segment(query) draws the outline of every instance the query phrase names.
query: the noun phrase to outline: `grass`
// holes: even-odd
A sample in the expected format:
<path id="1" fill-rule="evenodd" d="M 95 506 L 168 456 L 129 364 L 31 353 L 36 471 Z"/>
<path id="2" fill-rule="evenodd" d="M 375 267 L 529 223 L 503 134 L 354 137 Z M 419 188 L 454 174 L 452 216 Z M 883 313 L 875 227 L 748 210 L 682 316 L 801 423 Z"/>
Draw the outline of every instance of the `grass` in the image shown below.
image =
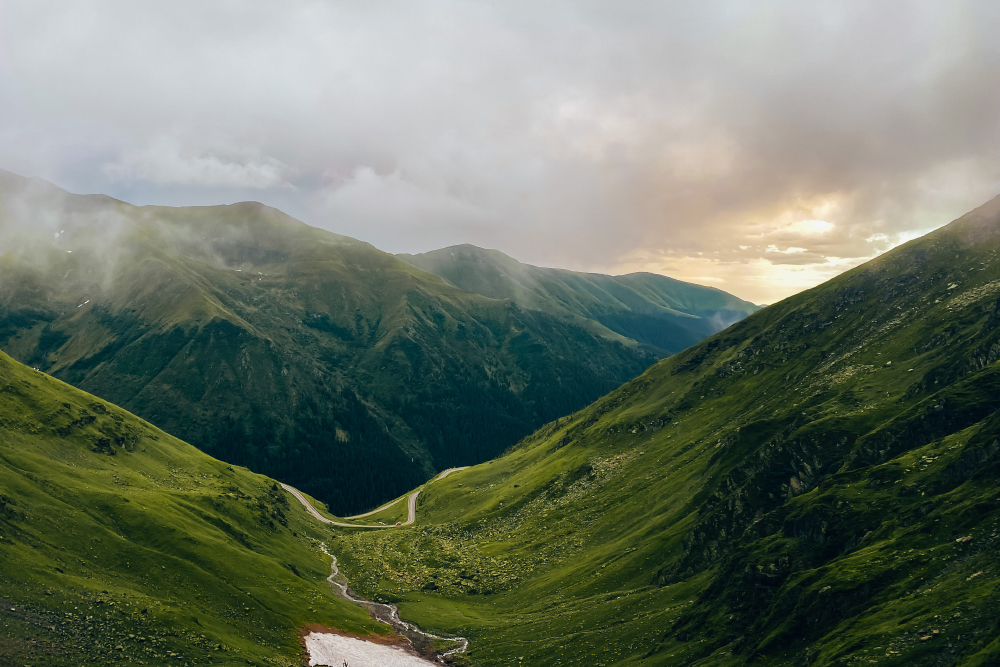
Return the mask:
<path id="1" fill-rule="evenodd" d="M 3 492 L 0 590 L 15 611 L 2 611 L 8 655 L 41 657 L 47 664 L 175 659 L 197 663 L 296 660 L 296 630 L 313 622 L 366 633 L 378 630 L 360 611 L 336 600 L 323 583 L 327 565 L 317 556 L 316 540 L 325 539 L 359 595 L 398 603 L 402 616 L 433 632 L 466 636 L 472 644 L 456 661 L 470 665 L 991 665 L 1000 659 L 996 547 L 1000 542 L 1000 272 L 1000 200 L 810 291 L 775 304 L 651 369 L 577 413 L 550 422 L 499 458 L 422 487 L 415 526 L 388 530 L 327 530 L 277 492 L 272 481 L 210 459 L 123 412 L 2 357 Z M 406 509 L 395 504 L 376 520 L 398 518 Z M 530 347 L 538 342 L 514 337 L 506 344 Z M 39 345 L 58 336 L 38 330 Z"/>
<path id="2" fill-rule="evenodd" d="M 805 293 L 760 311 L 716 336 L 665 361 L 576 414 L 550 423 L 500 458 L 437 482 L 420 494 L 417 525 L 398 530 L 342 534 L 333 545 L 354 588 L 364 595 L 398 602 L 402 614 L 429 630 L 461 634 L 472 641 L 465 660 L 472 665 L 767 665 L 986 665 L 1000 660 L 1000 632 L 995 613 L 1000 597 L 996 552 L 1000 539 L 1000 418 L 1000 263 L 1000 214 L 993 205 Z"/>
<path id="3" fill-rule="evenodd" d="M 355 523 L 359 525 L 375 525 L 382 524 L 390 526 L 407 521 L 408 517 L 408 504 L 407 499 L 409 495 L 408 493 L 393 501 L 389 501 L 383 509 L 358 519 L 338 519 L 350 523 Z"/>
<path id="4" fill-rule="evenodd" d="M 94 664 L 241 664 L 301 664 L 298 631 L 308 626 L 331 626 L 362 634 L 387 632 L 360 609 L 335 597 L 325 579 L 331 570 L 317 543 L 330 540 L 331 533 L 308 515 L 269 479 L 217 461 L 128 413 L 0 354 L 0 561 L 0 597 L 5 601 L 0 609 L 0 663 L 61 665 Z"/>

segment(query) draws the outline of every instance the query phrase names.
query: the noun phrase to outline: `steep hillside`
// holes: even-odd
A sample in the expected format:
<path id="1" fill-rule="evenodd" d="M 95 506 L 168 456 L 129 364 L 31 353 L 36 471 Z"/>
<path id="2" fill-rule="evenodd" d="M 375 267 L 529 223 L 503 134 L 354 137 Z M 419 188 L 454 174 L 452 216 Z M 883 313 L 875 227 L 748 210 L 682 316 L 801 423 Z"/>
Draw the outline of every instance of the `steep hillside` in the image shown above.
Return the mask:
<path id="1" fill-rule="evenodd" d="M 365 243 L 316 229 L 260 204 L 186 208 L 136 207 L 105 197 L 71 195 L 47 183 L 1 173 L 0 184 L 0 350 L 127 409 L 217 457 L 294 484 L 345 514 L 370 508 L 427 479 L 435 470 L 488 460 L 539 425 L 581 407 L 644 370 L 656 358 L 651 353 L 613 341 L 550 314 L 465 292 Z"/>
<path id="2" fill-rule="evenodd" d="M 355 590 L 399 602 L 401 611 L 425 628 L 455 631 L 470 639 L 469 664 L 480 665 L 994 665 L 1000 663 L 1000 490 L 1000 197 L 955 222 L 813 289 L 764 309 L 683 353 L 670 357 L 584 410 L 546 426 L 499 459 L 450 476 L 421 495 L 416 527 L 384 533 L 344 536 L 335 545 Z"/>
<path id="3" fill-rule="evenodd" d="M 580 324 L 603 336 L 648 346 L 663 357 L 678 352 L 756 311 L 759 307 L 717 289 L 689 283 L 650 273 L 639 273 L 615 276 L 538 267 L 521 263 L 496 250 L 488 250 L 469 245 L 460 245 L 416 255 L 396 255 L 411 264 L 441 277 L 457 287 L 492 298 L 509 299 L 524 308 L 550 313 Z"/>
<path id="4" fill-rule="evenodd" d="M 274 481 L 213 459 L 121 409 L 0 355 L 0 665 L 73 665 L 146 664 L 301 665 L 300 630 L 314 625 L 334 626 L 361 634 L 385 634 L 388 627 L 370 620 L 362 610 L 334 596 L 325 579 L 330 574 L 330 560 L 322 555 L 318 541 L 329 540 L 329 533 L 281 490 Z"/>

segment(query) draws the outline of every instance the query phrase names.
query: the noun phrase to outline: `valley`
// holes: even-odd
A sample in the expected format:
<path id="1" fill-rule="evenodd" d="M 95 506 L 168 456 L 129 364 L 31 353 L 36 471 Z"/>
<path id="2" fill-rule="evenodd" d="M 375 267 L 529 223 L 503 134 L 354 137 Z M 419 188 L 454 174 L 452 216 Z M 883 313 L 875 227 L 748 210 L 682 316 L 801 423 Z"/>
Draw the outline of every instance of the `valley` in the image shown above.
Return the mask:
<path id="1" fill-rule="evenodd" d="M 164 2 L 0 0 L 0 667 L 1000 667 L 1000 39 L 1000 4 L 994 0 L 654 2 Z"/>
<path id="2" fill-rule="evenodd" d="M 301 655 L 304 632 L 375 637 L 396 630 L 423 652 L 450 650 L 440 637 L 462 637 L 465 650 L 446 655 L 452 664 L 647 665 L 991 665 L 1000 651 L 1000 630 L 992 610 L 1000 600 L 995 553 L 1000 540 L 998 395 L 1000 348 L 1000 197 L 952 223 L 810 290 L 777 303 L 664 360 L 582 409 L 552 420 L 491 461 L 448 469 L 348 519 L 282 477 L 280 482 L 216 460 L 130 414 L 3 356 L 4 557 L 0 596 L 10 601 L 4 655 L 111 664 L 140 656 L 206 661 L 292 664 Z"/>
<path id="3" fill-rule="evenodd" d="M 407 529 L 342 534 L 332 545 L 355 589 L 364 596 L 397 604 L 402 614 L 431 631 L 455 632 L 469 638 L 468 664 L 631 664 L 670 665 L 805 664 L 992 665 L 998 653 L 996 550 L 1000 536 L 997 353 L 1000 292 L 1000 198 L 922 239 L 918 239 L 818 287 L 774 305 L 682 353 L 669 358 L 582 411 L 550 423 L 495 461 L 474 467 L 421 493 L 417 524 Z"/>

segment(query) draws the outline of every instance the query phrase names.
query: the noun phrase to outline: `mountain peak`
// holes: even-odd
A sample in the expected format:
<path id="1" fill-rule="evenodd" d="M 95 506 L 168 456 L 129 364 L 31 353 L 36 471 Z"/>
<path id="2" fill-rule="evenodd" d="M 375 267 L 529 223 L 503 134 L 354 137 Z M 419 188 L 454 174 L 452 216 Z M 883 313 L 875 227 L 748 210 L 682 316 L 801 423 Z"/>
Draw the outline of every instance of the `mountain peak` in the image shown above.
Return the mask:
<path id="1" fill-rule="evenodd" d="M 963 240 L 968 243 L 977 243 L 1000 238 L 1000 195 L 971 211 L 943 228 L 948 231 L 958 233 Z"/>

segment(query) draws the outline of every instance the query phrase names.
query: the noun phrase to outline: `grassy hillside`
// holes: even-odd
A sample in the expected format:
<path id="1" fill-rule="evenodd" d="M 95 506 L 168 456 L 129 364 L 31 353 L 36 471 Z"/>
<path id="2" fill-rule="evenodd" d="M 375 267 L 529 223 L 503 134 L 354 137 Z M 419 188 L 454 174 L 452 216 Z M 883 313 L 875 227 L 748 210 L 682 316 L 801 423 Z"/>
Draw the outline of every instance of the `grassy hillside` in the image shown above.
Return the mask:
<path id="1" fill-rule="evenodd" d="M 360 593 L 400 601 L 401 612 L 427 629 L 457 632 L 470 639 L 469 665 L 994 665 L 1000 663 L 1000 558 L 1000 260 L 1000 203 L 999 198 L 953 223 L 805 293 L 769 307 L 664 362 L 580 412 L 547 425 L 499 459 L 451 476 L 421 494 L 416 527 L 388 532 L 342 536 L 336 544 L 345 572 Z"/>
<path id="2" fill-rule="evenodd" d="M 299 665 L 301 656 L 298 631 L 308 625 L 334 626 L 362 634 L 387 632 L 386 626 L 371 621 L 365 612 L 335 597 L 326 581 L 331 567 L 317 545 L 331 535 L 270 479 L 219 462 L 117 407 L 0 355 L 0 665 L 211 664 Z"/>
<path id="3" fill-rule="evenodd" d="M 524 308 L 550 313 L 579 324 L 603 336 L 649 347 L 663 357 L 678 352 L 723 329 L 760 308 L 717 289 L 689 283 L 656 274 L 642 273 L 614 276 L 538 267 L 521 263 L 496 250 L 488 250 L 469 245 L 460 245 L 415 255 L 396 255 L 415 266 L 435 274 L 462 289 L 493 298 L 511 300 Z"/>
<path id="4" fill-rule="evenodd" d="M 102 196 L 74 196 L 46 183 L 0 172 L 0 347 L 13 357 L 127 409 L 217 457 L 288 482 L 325 501 L 340 515 L 369 509 L 426 480 L 435 470 L 488 460 L 543 423 L 581 407 L 644 370 L 656 356 L 606 338 L 556 316 L 463 291 L 365 243 L 316 229 L 260 204 L 186 208 L 136 207 Z"/>

